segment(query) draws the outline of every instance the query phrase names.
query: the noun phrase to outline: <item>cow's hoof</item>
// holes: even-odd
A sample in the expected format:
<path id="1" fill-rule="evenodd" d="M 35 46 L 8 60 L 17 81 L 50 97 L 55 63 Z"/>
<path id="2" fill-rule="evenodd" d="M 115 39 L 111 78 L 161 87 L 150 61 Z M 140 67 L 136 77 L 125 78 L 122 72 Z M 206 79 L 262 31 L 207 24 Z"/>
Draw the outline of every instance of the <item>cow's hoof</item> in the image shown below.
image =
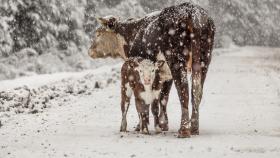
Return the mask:
<path id="1" fill-rule="evenodd" d="M 185 129 L 187 128 L 182 129 L 182 127 L 178 132 L 178 136 L 176 137 L 181 138 L 190 138 L 191 137 L 191 133 L 190 129 Z"/>
<path id="2" fill-rule="evenodd" d="M 168 124 L 160 124 L 159 127 L 160 127 L 162 131 L 168 131 L 169 129 Z"/>
<path id="3" fill-rule="evenodd" d="M 191 135 L 199 135 L 199 129 L 195 128 L 191 128 Z"/>
<path id="4" fill-rule="evenodd" d="M 130 131 L 126 130 L 120 130 L 120 132 L 124 133 L 128 133 Z"/>

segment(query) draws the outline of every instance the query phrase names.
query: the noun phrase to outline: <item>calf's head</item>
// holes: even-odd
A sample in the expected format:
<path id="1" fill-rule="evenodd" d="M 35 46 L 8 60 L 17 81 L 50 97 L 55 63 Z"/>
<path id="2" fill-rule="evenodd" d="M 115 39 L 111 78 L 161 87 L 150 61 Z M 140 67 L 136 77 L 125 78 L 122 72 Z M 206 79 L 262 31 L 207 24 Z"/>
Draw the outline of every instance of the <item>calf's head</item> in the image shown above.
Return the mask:
<path id="1" fill-rule="evenodd" d="M 122 57 L 123 59 L 127 59 L 126 58 L 123 46 L 127 44 L 126 43 L 125 38 L 120 35 L 114 31 L 118 21 L 116 18 L 112 17 L 107 17 L 103 18 L 98 18 L 98 22 L 102 25 L 100 27 L 96 29 L 94 36 L 92 40 L 91 46 L 88 52 L 89 56 L 90 56 L 95 59 L 98 58 L 102 58 L 111 57 L 115 58 L 116 57 Z"/>
<path id="2" fill-rule="evenodd" d="M 146 59 L 142 59 L 140 60 L 130 60 L 129 63 L 130 67 L 131 67 L 138 73 L 140 80 L 140 82 L 144 85 L 152 85 L 155 79 L 156 75 L 156 73 L 158 73 L 159 68 L 163 66 L 165 61 L 161 60 L 160 60 L 155 63 L 154 63 L 151 61 Z"/>

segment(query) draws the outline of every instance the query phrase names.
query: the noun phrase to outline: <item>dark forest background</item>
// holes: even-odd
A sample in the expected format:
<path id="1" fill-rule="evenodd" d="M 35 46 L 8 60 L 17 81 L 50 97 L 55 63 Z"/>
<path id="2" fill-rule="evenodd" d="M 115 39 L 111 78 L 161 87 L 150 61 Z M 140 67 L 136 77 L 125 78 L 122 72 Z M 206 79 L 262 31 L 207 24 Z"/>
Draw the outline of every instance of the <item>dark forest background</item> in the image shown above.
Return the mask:
<path id="1" fill-rule="evenodd" d="M 95 18 L 99 16 L 113 15 L 118 16 L 124 19 L 131 17 L 137 18 L 153 11 L 184 2 L 193 2 L 205 8 L 214 19 L 217 27 L 217 31 L 215 47 L 221 47 L 228 48 L 234 45 L 243 46 L 248 45 L 274 47 L 280 47 L 280 0 L 248 0 L 244 1 L 236 0 L 137 0 L 33 0 L 0 0 L 0 80 L 35 74 L 51 73 L 65 71 L 79 71 L 97 66 L 98 62 L 90 59 L 87 55 L 88 48 L 95 29 L 98 25 Z"/>

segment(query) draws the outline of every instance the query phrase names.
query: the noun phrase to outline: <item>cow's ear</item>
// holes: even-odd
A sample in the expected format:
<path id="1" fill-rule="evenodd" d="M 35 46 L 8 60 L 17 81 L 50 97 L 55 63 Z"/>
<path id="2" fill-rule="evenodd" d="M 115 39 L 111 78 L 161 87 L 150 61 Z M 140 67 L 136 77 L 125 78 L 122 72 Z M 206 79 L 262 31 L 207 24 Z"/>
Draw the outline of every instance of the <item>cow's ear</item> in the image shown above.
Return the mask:
<path id="1" fill-rule="evenodd" d="M 96 17 L 97 22 L 103 26 L 107 25 L 107 20 L 106 19 L 102 17 L 98 17 L 97 19 Z"/>
<path id="2" fill-rule="evenodd" d="M 156 66 L 159 68 L 160 68 L 164 65 L 165 61 L 163 60 L 159 60 L 156 62 Z"/>
<path id="3" fill-rule="evenodd" d="M 136 68 L 138 65 L 138 63 L 134 60 L 129 60 L 128 62 L 130 67 L 132 68 Z"/>
<path id="4" fill-rule="evenodd" d="M 96 19 L 98 20 L 97 21 L 103 26 L 112 30 L 115 28 L 117 22 L 117 18 L 113 17 L 100 17 Z"/>

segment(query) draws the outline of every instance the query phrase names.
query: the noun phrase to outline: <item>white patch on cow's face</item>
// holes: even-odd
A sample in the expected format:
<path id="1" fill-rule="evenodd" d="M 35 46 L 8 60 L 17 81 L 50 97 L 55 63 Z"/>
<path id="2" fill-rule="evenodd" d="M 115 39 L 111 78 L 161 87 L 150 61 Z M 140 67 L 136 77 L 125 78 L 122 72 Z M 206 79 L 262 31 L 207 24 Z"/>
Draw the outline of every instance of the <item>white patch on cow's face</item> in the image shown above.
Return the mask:
<path id="1" fill-rule="evenodd" d="M 151 86 L 154 81 L 156 74 L 157 73 L 155 73 L 158 68 L 154 63 L 149 60 L 144 60 L 140 62 L 139 63 L 139 64 L 136 69 L 138 71 L 140 78 L 140 80 L 142 84 L 147 86 L 149 85 Z"/>

